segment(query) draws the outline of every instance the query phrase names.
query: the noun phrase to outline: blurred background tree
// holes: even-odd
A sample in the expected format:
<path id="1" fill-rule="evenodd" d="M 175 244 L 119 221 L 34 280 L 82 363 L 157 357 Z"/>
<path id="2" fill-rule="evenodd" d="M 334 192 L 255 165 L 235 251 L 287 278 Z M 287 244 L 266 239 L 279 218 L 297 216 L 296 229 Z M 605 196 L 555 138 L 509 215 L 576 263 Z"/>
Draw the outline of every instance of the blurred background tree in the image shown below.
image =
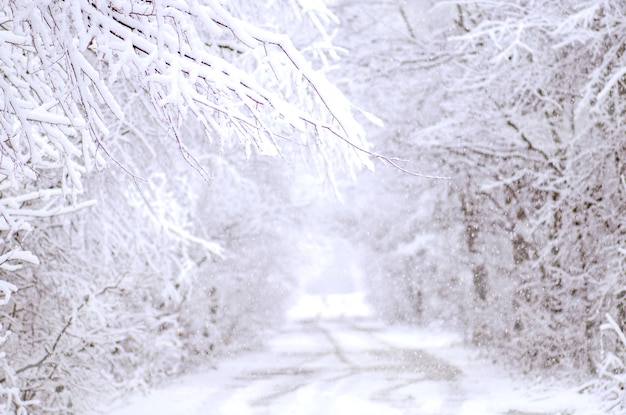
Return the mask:
<path id="1" fill-rule="evenodd" d="M 341 2 L 333 10 L 346 23 L 335 43 L 348 49 L 344 75 L 333 78 L 357 104 L 381 117 L 388 128 L 367 130 L 374 147 L 406 158 L 406 166 L 450 177 L 449 182 L 416 180 L 383 169 L 365 179 L 368 192 L 354 191 L 355 206 L 367 206 L 359 224 L 353 223 L 350 232 L 372 252 L 371 291 L 383 315 L 394 320 L 459 322 L 470 340 L 530 370 L 565 369 L 568 373 L 606 379 L 607 396 L 618 402 L 624 397 L 619 388 L 624 376 L 623 307 L 623 207 L 626 188 L 623 173 L 623 105 L 624 49 L 621 3 L 590 2 L 447 2 L 427 1 L 372 3 Z"/>

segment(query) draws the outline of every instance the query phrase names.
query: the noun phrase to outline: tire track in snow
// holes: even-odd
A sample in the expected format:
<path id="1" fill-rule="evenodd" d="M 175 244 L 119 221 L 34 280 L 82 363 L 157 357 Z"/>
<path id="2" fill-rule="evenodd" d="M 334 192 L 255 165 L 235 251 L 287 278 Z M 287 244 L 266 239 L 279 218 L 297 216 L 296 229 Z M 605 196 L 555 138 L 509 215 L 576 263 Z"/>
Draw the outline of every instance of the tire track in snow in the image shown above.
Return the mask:
<path id="1" fill-rule="evenodd" d="M 468 356 L 452 337 L 446 338 L 422 329 L 386 326 L 371 319 L 293 321 L 269 339 L 265 348 L 252 351 L 223 362 L 212 371 L 192 376 L 121 411 L 116 415 L 171 415 L 185 413 L 189 415 L 341 415 L 352 413 L 363 415 L 537 415 L 580 413 L 570 410 L 576 404 L 568 394 L 568 401 L 556 401 L 543 393 L 530 398 L 525 389 L 516 390 L 513 383 L 498 372 L 491 371 L 480 362 L 464 361 Z M 452 361 L 465 368 L 463 373 Z"/>

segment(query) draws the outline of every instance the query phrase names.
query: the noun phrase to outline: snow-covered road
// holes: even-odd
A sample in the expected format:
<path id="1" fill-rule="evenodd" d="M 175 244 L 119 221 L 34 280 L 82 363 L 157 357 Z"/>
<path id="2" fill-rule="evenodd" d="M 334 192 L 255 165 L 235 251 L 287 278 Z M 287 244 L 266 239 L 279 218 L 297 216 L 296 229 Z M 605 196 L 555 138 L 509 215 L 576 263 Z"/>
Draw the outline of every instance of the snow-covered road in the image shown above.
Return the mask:
<path id="1" fill-rule="evenodd" d="M 270 339 L 262 350 L 246 353 L 220 362 L 215 370 L 178 379 L 147 396 L 137 397 L 111 413 L 115 415 L 215 415 L 220 414 L 241 415 L 370 414 L 374 415 L 407 414 L 527 415 L 536 414 L 599 414 L 591 397 L 579 394 L 575 390 L 513 381 L 507 373 L 478 358 L 474 352 L 462 346 L 459 336 L 439 330 L 408 327 L 388 326 L 372 318 L 358 316 L 326 318 L 305 318 L 289 322 Z"/>

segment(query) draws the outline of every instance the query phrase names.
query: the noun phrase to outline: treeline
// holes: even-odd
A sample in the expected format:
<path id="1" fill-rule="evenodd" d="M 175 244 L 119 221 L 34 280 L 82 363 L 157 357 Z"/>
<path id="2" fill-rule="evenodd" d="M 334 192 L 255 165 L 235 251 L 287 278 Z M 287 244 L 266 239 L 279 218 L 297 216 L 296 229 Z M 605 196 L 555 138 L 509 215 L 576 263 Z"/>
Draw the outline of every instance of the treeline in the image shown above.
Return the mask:
<path id="1" fill-rule="evenodd" d="M 499 2 L 432 3 L 428 5 L 370 5 L 382 21 L 369 20 L 355 5 L 344 1 L 336 13 L 353 22 L 342 42 L 359 35 L 365 38 L 350 51 L 357 55 L 350 73 L 357 79 L 350 92 L 387 123 L 386 128 L 372 132 L 373 143 L 406 160 L 406 169 L 448 176 L 450 180 L 428 181 L 393 172 L 366 179 L 373 192 L 364 196 L 382 208 L 365 214 L 357 232 L 372 255 L 373 298 L 389 319 L 430 321 L 439 318 L 465 328 L 469 339 L 531 372 L 559 368 L 598 379 L 596 386 L 606 390 L 607 408 L 622 402 L 626 345 L 626 293 L 624 283 L 626 168 L 624 137 L 626 52 L 623 2 Z M 366 27 L 377 27 L 376 34 L 367 34 Z"/>
<path id="2" fill-rule="evenodd" d="M 365 147 L 362 131 L 351 117 L 349 103 L 319 71 L 335 59 L 326 26 L 335 20 L 322 1 L 304 9 L 292 0 L 261 4 L 247 2 L 55 1 L 10 1 L 0 1 L 0 331 L 0 414 L 82 414 L 123 394 L 145 389 L 165 379 L 210 364 L 216 356 L 253 346 L 282 315 L 293 280 L 292 248 L 298 217 L 289 192 L 294 169 L 283 160 L 322 171 L 339 164 L 354 168 L 369 160 L 352 146 Z"/>

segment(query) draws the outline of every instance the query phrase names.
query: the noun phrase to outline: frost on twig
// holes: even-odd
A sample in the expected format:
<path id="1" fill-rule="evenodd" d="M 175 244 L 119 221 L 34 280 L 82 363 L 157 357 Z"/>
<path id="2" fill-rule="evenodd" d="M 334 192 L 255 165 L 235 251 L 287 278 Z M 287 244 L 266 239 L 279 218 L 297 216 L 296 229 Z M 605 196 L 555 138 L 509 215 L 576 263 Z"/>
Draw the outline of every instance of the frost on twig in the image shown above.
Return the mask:
<path id="1" fill-rule="evenodd" d="M 137 1 L 113 6 L 108 2 L 94 2 L 81 9 L 82 23 L 90 39 L 78 41 L 89 46 L 111 73 L 111 79 L 123 78 L 138 81 L 149 94 L 161 120 L 165 120 L 174 133 L 192 118 L 201 124 L 209 140 L 216 138 L 223 142 L 233 139 L 239 140 L 244 148 L 256 147 L 260 153 L 279 154 L 284 144 L 296 142 L 299 146 L 321 145 L 338 154 L 343 154 L 352 165 L 370 164 L 361 149 L 367 149 L 362 130 L 352 117 L 350 105 L 344 96 L 319 71 L 314 69 L 288 37 L 246 22 L 216 1 L 198 2 L 165 2 L 151 3 Z M 288 95 L 292 87 L 301 88 L 300 94 Z"/>
<path id="2" fill-rule="evenodd" d="M 325 77 L 293 43 L 291 39 L 271 24 L 251 23 L 240 16 L 238 4 L 213 1 L 112 1 L 96 0 L 89 2 L 3 2 L 0 18 L 0 63 L 4 75 L 0 80 L 0 130 L 7 139 L 0 141 L 0 174 L 4 190 L 1 197 L 21 197 L 45 188 L 57 189 L 39 196 L 56 200 L 47 202 L 45 212 L 62 213 L 75 207 L 86 174 L 112 160 L 122 165 L 133 155 L 112 154 L 110 150 L 123 133 L 114 128 L 121 123 L 132 126 L 138 133 L 149 124 L 165 125 L 164 135 L 173 138 L 186 160 L 208 179 L 192 148 L 198 140 L 197 132 L 190 132 L 189 124 L 199 125 L 207 140 L 223 146 L 227 143 L 238 143 L 248 155 L 253 148 L 260 153 L 274 155 L 305 151 L 329 169 L 344 165 L 350 170 L 363 165 L 371 167 L 370 156 L 383 158 L 370 151 L 362 129 L 352 116 L 351 104 Z M 336 19 L 326 8 L 309 2 L 288 2 L 292 7 L 299 8 L 321 35 L 324 52 L 316 53 L 323 65 L 337 55 L 330 45 L 331 37 L 323 25 Z M 132 89 L 147 102 L 140 126 L 127 115 L 119 89 Z M 12 232 L 28 226 L 29 221 L 14 215 L 17 211 L 6 208 L 2 217 Z M 42 217 L 40 211 L 31 211 L 33 217 Z"/>

